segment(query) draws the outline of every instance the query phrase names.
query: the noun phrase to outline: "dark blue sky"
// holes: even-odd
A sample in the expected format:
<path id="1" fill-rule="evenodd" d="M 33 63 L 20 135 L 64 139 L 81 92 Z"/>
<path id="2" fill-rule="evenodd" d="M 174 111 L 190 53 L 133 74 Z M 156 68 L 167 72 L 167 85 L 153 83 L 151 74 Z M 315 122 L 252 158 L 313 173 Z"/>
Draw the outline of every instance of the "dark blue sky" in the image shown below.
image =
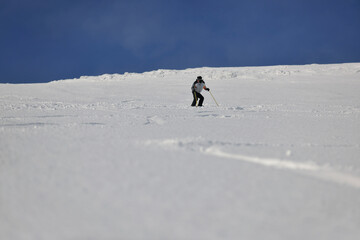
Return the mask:
<path id="1" fill-rule="evenodd" d="M 196 67 L 256 66 L 265 65 L 326 63 L 360 62 L 360 0 L 177 0 L 17 0 L 0 0 L 0 83 L 20 83 L 41 82 L 78 77 L 84 75 L 96 75 L 107 73 L 140 72 L 159 69 L 182 69 Z"/>

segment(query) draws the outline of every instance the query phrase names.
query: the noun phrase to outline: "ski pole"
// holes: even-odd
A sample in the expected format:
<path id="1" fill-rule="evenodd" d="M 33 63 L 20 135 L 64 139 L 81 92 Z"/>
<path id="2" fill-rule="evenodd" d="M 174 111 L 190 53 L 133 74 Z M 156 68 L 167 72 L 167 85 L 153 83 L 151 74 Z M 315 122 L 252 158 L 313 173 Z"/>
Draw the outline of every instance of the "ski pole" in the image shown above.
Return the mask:
<path id="1" fill-rule="evenodd" d="M 211 95 L 217 106 L 219 106 L 219 105 L 213 95 L 209 89 L 209 92 Z"/>
<path id="2" fill-rule="evenodd" d="M 198 104 L 196 95 L 195 91 L 193 92 L 195 99 L 196 103 L 195 106 L 197 107 Z"/>

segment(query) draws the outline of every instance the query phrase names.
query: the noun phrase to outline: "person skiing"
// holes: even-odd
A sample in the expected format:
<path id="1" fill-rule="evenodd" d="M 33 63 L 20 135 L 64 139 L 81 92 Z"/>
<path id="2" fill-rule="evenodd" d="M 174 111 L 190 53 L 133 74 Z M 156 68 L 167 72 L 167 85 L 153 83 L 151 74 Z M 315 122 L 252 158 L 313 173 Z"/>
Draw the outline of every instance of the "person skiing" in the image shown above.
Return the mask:
<path id="1" fill-rule="evenodd" d="M 207 91 L 211 90 L 210 89 L 206 87 L 205 83 L 202 78 L 201 76 L 198 76 L 195 82 L 193 83 L 191 88 L 193 96 L 193 101 L 191 105 L 192 106 L 196 106 L 197 100 L 199 99 L 198 107 L 199 106 L 201 107 L 204 100 L 204 98 L 201 93 L 202 89 L 204 89 Z"/>

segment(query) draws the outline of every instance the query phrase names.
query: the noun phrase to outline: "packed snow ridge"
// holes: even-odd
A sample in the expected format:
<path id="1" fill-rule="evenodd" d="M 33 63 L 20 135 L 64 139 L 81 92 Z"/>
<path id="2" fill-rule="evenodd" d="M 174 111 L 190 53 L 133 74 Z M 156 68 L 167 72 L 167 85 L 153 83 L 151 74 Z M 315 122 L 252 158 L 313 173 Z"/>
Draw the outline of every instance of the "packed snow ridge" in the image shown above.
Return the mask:
<path id="1" fill-rule="evenodd" d="M 202 75 L 207 77 L 205 78 L 211 80 L 234 79 L 240 79 L 238 80 L 246 79 L 269 80 L 290 76 L 300 76 L 298 77 L 310 76 L 319 74 L 333 76 L 338 76 L 356 74 L 360 74 L 360 67 L 358 63 L 349 63 L 345 64 L 333 64 L 321 65 L 317 64 L 305 65 L 283 65 L 277 66 L 255 67 L 237 67 L 215 68 L 206 67 L 200 68 L 192 68 L 184 70 L 171 70 L 161 69 L 153 71 L 141 73 L 130 73 L 126 72 L 123 74 L 105 74 L 98 76 L 83 76 L 77 79 L 73 79 L 71 80 L 94 81 L 115 81 L 134 78 L 170 78 L 179 75 L 192 79 L 197 75 Z"/>

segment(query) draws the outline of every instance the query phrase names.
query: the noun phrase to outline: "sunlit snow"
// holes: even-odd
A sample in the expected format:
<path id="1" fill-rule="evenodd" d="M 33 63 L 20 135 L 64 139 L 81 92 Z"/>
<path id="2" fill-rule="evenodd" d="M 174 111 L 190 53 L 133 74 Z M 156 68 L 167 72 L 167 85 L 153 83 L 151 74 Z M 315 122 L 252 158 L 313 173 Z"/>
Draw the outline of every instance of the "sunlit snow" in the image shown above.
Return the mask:
<path id="1" fill-rule="evenodd" d="M 203 68 L 180 70 L 159 70 L 142 73 L 108 74 L 99 76 L 85 76 L 78 79 L 55 81 L 44 84 L 0 84 L 0 239 L 8 240 L 33 239 L 59 240 L 88 239 L 332 239 L 360 239 L 360 63 L 343 64 L 228 68 Z M 219 106 L 207 91 L 203 91 L 204 107 L 191 107 L 192 97 L 190 88 L 197 76 L 202 76 Z"/>

